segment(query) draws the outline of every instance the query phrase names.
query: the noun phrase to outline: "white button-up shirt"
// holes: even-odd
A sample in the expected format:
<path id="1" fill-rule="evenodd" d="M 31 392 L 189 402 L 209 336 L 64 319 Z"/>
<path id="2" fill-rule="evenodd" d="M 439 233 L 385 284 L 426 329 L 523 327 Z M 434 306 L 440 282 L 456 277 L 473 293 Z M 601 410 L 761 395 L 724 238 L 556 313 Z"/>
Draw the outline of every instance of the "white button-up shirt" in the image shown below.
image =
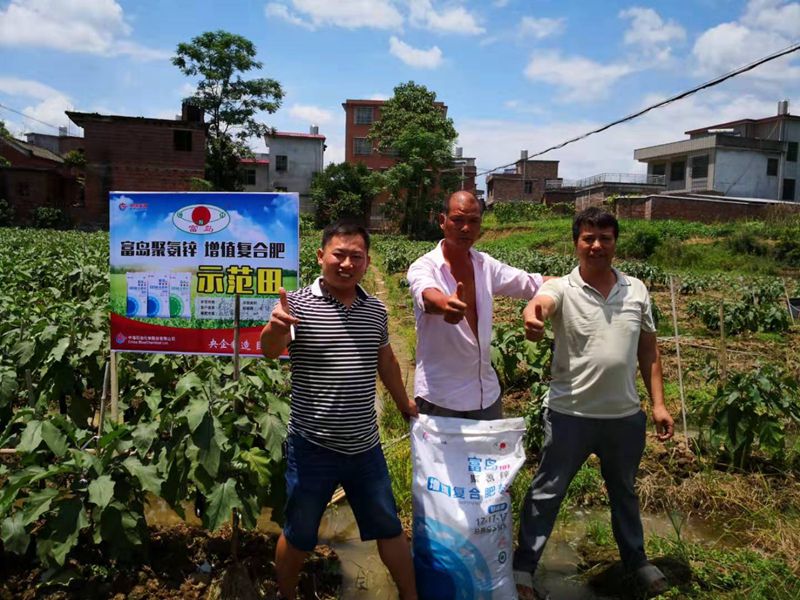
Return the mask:
<path id="1" fill-rule="evenodd" d="M 497 376 L 491 364 L 490 347 L 492 328 L 493 296 L 498 295 L 529 300 L 535 295 L 543 281 L 541 274 L 531 274 L 500 262 L 487 254 L 470 249 L 470 254 L 474 271 L 478 331 L 477 340 L 465 318 L 455 325 L 446 323 L 441 314 L 430 314 L 425 312 L 422 294 L 425 289 L 434 288 L 449 296 L 455 293 L 457 283 L 445 261 L 441 241 L 435 249 L 419 258 L 410 266 L 407 276 L 414 302 L 417 344 L 416 351 L 415 396 L 451 410 L 466 411 L 489 407 L 498 399 L 501 390 Z"/>

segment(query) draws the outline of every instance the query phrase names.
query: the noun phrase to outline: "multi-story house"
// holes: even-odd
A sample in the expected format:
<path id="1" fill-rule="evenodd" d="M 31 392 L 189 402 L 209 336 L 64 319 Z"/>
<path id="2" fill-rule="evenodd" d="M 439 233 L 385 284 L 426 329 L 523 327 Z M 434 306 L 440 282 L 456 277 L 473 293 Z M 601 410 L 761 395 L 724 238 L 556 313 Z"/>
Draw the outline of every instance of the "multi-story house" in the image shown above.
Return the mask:
<path id="1" fill-rule="evenodd" d="M 744 198 L 757 198 L 795 202 L 800 201 L 797 184 L 800 173 L 798 158 L 798 145 L 800 141 L 800 117 L 788 113 L 788 101 L 778 102 L 777 115 L 759 119 L 745 119 L 713 125 L 685 132 L 690 139 L 636 149 L 633 158 L 647 164 L 648 175 L 665 176 L 667 193 L 705 193 Z"/>
<path id="2" fill-rule="evenodd" d="M 265 136 L 265 142 L 269 149 L 268 157 L 270 170 L 269 175 L 269 191 L 299 192 L 301 212 L 314 212 L 310 196 L 310 189 L 313 177 L 317 173 L 322 171 L 326 136 L 319 134 L 318 126 L 312 125 L 308 133 L 286 132 L 275 132 Z"/>

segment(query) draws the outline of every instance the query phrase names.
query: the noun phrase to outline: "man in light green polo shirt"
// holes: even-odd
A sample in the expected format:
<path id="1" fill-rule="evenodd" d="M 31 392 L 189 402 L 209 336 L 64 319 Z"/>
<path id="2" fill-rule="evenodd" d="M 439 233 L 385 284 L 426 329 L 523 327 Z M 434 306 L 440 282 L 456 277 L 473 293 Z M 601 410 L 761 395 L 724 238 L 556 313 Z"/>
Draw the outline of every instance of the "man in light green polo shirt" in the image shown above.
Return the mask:
<path id="1" fill-rule="evenodd" d="M 545 321 L 551 318 L 555 339 L 551 384 L 544 411 L 545 436 L 540 465 L 527 493 L 520 514 L 519 546 L 514 555 L 514 572 L 521 598 L 546 598 L 546 594 L 533 588 L 533 576 L 571 480 L 592 452 L 598 456 L 609 495 L 613 531 L 623 563 L 642 594 L 649 598 L 667 590 L 668 585 L 662 573 L 647 560 L 635 481 L 645 442 L 646 419 L 636 388 L 637 365 L 650 398 L 659 440 L 669 439 L 673 434 L 673 420 L 664 404 L 661 364 L 648 290 L 640 280 L 623 274 L 612 266 L 619 229 L 616 217 L 594 206 L 577 214 L 573 223 L 573 237 L 579 264 L 568 276 L 546 282 L 523 312 L 527 338 L 534 340 L 543 339 Z"/>

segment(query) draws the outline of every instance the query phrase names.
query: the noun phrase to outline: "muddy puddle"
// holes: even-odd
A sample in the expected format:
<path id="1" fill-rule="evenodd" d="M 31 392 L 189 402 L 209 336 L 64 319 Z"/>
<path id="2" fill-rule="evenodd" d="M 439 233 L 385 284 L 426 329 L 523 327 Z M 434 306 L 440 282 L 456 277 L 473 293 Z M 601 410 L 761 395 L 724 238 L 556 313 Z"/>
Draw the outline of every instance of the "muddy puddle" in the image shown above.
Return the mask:
<path id="1" fill-rule="evenodd" d="M 342 598 L 349 600 L 395 600 L 397 596 L 396 588 L 381 561 L 375 543 L 360 541 L 358 528 L 349 505 L 344 501 L 326 510 L 320 529 L 320 542 L 332 548 L 340 558 L 342 571 Z M 575 511 L 567 521 L 559 520 L 548 543 L 537 576 L 550 594 L 551 600 L 602 600 L 616 597 L 599 595 L 583 581 L 579 569 L 581 562 L 579 546 L 585 539 L 588 530 L 600 523 L 610 537 L 610 517 L 608 508 Z M 173 526 L 181 523 L 182 519 L 161 499 L 152 497 L 145 516 L 150 525 Z M 702 521 L 689 519 L 676 523 L 684 540 L 713 542 L 718 540 L 719 535 Z M 643 523 L 646 535 L 675 536 L 675 526 L 667 515 L 643 514 Z M 269 511 L 265 510 L 258 520 L 258 530 L 265 533 L 278 534 L 281 530 L 270 518 Z M 200 525 L 191 505 L 186 505 L 186 522 L 191 525 Z"/>

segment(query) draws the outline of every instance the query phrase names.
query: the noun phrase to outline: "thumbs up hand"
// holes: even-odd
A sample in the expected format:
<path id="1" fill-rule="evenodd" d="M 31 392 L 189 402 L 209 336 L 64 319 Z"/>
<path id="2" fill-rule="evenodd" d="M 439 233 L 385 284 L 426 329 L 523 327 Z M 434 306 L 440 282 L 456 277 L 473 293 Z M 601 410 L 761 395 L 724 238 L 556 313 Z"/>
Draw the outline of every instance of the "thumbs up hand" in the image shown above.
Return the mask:
<path id="1" fill-rule="evenodd" d="M 463 283 L 458 281 L 455 293 L 446 298 L 446 304 L 444 308 L 444 321 L 451 324 L 457 324 L 464 318 L 467 307 L 467 305 L 464 301 L 464 296 Z"/>
<path id="2" fill-rule="evenodd" d="M 272 312 L 269 323 L 271 330 L 284 335 L 290 333 L 293 326 L 300 322 L 298 319 L 291 315 L 286 291 L 282 286 L 279 290 L 279 302 L 275 306 Z"/>
<path id="3" fill-rule="evenodd" d="M 545 319 L 542 306 L 534 301 L 527 306 L 523 312 L 524 326 L 527 339 L 533 341 L 539 341 L 544 338 L 545 328 Z"/>

